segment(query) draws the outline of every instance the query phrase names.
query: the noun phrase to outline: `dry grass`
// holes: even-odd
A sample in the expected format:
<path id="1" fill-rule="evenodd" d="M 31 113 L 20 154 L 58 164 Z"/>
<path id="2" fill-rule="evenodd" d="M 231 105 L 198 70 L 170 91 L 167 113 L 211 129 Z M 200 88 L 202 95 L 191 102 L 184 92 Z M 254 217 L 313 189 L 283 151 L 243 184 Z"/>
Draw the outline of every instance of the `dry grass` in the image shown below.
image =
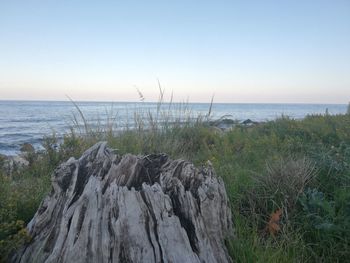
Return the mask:
<path id="1" fill-rule="evenodd" d="M 250 217 L 255 219 L 254 221 L 262 230 L 270 218 L 271 214 L 279 209 L 283 212 L 283 219 L 286 225 L 288 224 L 290 217 L 295 211 L 298 200 L 301 194 L 303 194 L 306 187 L 311 183 L 317 172 L 313 162 L 306 158 L 297 159 L 289 158 L 282 158 L 276 161 L 266 163 L 266 171 L 261 173 L 254 173 L 252 176 L 254 187 L 246 192 L 246 202 L 243 203 L 242 212 Z"/>

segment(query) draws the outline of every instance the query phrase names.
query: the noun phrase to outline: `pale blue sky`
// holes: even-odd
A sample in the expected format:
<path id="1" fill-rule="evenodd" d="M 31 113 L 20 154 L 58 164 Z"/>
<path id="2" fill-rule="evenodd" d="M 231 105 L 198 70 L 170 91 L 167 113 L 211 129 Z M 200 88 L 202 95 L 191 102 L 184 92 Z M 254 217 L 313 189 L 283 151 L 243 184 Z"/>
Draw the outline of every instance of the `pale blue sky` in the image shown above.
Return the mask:
<path id="1" fill-rule="evenodd" d="M 137 101 L 138 97 L 135 86 L 141 90 L 148 102 L 157 98 L 157 78 L 159 78 L 168 95 L 173 91 L 177 100 L 183 100 L 189 97 L 190 101 L 208 102 L 214 92 L 216 102 L 282 102 L 347 103 L 350 99 L 350 0 L 250 1 L 105 1 L 52 0 L 32 1 L 0 0 L 0 99 L 34 99 L 65 100 L 65 93 L 77 100 L 108 100 Z"/>

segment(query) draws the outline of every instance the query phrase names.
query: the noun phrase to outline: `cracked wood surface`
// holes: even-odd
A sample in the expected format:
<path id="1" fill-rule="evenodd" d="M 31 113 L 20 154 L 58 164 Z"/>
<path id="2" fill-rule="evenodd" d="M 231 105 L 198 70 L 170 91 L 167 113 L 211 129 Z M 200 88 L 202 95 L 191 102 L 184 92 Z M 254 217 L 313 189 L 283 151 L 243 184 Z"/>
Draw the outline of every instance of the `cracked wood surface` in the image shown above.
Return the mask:
<path id="1" fill-rule="evenodd" d="M 223 181 L 216 176 L 211 166 L 198 169 L 191 163 L 181 160 L 172 160 L 163 154 L 143 156 L 127 155 L 122 156 L 115 154 L 107 147 L 105 142 L 100 142 L 85 152 L 79 160 L 71 158 L 65 163 L 59 166 L 52 176 L 52 190 L 42 203 L 28 226 L 32 241 L 16 253 L 12 262 L 122 262 L 177 262 L 181 263 L 192 262 L 231 262 L 224 243 L 225 238 L 232 234 L 231 213 Z"/>

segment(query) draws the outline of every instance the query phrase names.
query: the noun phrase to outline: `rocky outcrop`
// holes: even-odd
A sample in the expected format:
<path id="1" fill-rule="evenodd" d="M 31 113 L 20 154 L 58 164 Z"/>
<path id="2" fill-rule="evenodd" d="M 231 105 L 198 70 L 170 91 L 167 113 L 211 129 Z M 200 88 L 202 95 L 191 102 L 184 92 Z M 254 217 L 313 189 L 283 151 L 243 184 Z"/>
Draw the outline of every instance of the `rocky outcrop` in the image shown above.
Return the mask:
<path id="1" fill-rule="evenodd" d="M 0 154 L 0 170 L 5 174 L 9 176 L 13 174 L 13 172 L 19 169 L 21 169 L 28 166 L 29 165 L 29 161 L 27 161 L 24 157 L 20 156 L 8 156 Z"/>
<path id="2" fill-rule="evenodd" d="M 198 169 L 191 163 L 181 160 L 171 160 L 165 155 L 134 156 L 129 154 L 121 156 L 106 147 L 106 143 L 99 143 L 87 150 L 79 160 L 72 158 L 57 168 L 52 177 L 52 191 L 42 203 L 28 226 L 32 241 L 20 250 L 13 258 L 13 262 L 162 262 L 231 262 L 224 243 L 225 239 L 232 234 L 230 209 L 223 181 L 216 176 L 210 164 L 206 168 Z"/>
<path id="3" fill-rule="evenodd" d="M 0 171 L 4 173 L 6 175 L 11 176 L 14 172 L 24 168 L 28 166 L 31 162 L 36 153 L 34 148 L 31 144 L 27 143 L 23 143 L 25 144 L 22 144 L 20 149 L 21 153 L 19 155 L 11 156 L 0 154 Z"/>
<path id="4" fill-rule="evenodd" d="M 243 121 L 242 120 L 241 124 L 246 126 L 250 126 L 259 124 L 259 122 L 253 121 L 251 119 L 247 119 Z"/>
<path id="5" fill-rule="evenodd" d="M 238 122 L 232 119 L 226 118 L 221 118 L 216 120 L 215 120 L 208 123 L 210 126 L 215 127 L 221 130 L 222 131 L 226 131 L 230 130 L 236 126 L 237 123 Z"/>

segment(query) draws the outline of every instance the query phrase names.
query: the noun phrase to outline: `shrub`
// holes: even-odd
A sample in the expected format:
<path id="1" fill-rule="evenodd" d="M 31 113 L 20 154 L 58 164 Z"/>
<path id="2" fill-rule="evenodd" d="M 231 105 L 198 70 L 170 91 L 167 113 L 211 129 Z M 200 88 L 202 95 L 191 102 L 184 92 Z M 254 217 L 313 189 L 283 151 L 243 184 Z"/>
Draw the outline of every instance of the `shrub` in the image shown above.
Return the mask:
<path id="1" fill-rule="evenodd" d="M 335 259 L 339 262 L 344 262 L 348 260 L 350 255 L 349 246 L 350 248 L 350 196 L 349 192 L 341 191 L 338 193 L 338 197 L 332 200 L 326 197 L 326 195 L 318 190 L 309 188 L 304 193 L 299 199 L 300 204 L 302 208 L 302 213 L 300 213 L 298 220 L 302 227 L 303 231 L 303 237 L 314 253 L 315 261 L 325 260 L 330 262 Z"/>
<path id="2" fill-rule="evenodd" d="M 342 142 L 337 146 L 331 146 L 317 145 L 310 147 L 309 151 L 309 155 L 316 164 L 318 168 L 318 174 L 317 178 L 318 184 L 318 188 L 327 195 L 333 196 L 341 188 L 350 186 L 350 145 L 346 143 Z"/>
<path id="3" fill-rule="evenodd" d="M 17 201 L 15 196 L 11 194 L 11 179 L 7 176 L 0 174 L 0 262 L 6 262 L 10 253 L 16 249 L 22 244 L 27 241 L 28 237 L 25 227 L 23 220 L 17 220 L 17 216 L 16 212 L 17 206 Z"/>
<path id="4" fill-rule="evenodd" d="M 30 237 L 25 227 L 24 221 L 18 220 L 17 221 L 13 221 L 9 223 L 0 223 L 0 262 L 7 262 L 12 252 L 13 252 L 25 243 L 30 241 Z"/>
<path id="5" fill-rule="evenodd" d="M 38 171 L 43 161 L 39 161 L 39 162 L 30 167 L 28 167 L 24 170 L 18 170 L 9 177 L 9 176 L 0 173 L 0 262 L 5 262 L 10 254 L 30 239 L 25 226 L 33 216 L 43 198 L 49 189 L 49 175 L 36 174 L 34 177 L 34 171 Z"/>

